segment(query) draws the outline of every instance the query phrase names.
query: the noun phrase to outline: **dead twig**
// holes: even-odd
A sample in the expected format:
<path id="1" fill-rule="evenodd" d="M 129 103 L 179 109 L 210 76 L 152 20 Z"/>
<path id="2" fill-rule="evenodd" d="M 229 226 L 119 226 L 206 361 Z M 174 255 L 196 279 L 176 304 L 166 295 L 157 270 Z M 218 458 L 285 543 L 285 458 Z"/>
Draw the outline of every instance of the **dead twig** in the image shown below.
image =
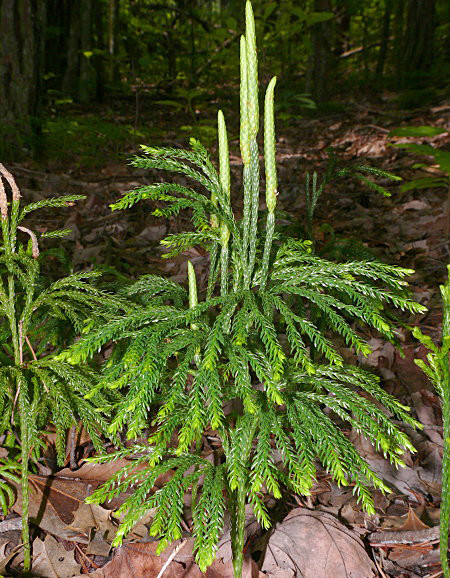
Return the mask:
<path id="1" fill-rule="evenodd" d="M 184 546 L 187 542 L 187 539 L 182 539 L 180 542 L 174 549 L 165 563 L 162 567 L 159 573 L 156 578 L 161 578 L 163 575 L 165 571 L 177 554 Z"/>
<path id="2" fill-rule="evenodd" d="M 34 361 L 37 361 L 37 358 L 33 348 L 27 335 L 25 335 L 25 339 L 28 346 L 33 357 Z M 45 387 L 46 391 L 48 391 L 47 388 L 46 389 Z"/>
<path id="3" fill-rule="evenodd" d="M 407 544 L 414 544 L 420 546 L 439 539 L 439 526 L 435 526 L 424 530 L 400 531 L 396 531 L 376 532 L 369 534 L 368 538 L 371 546 L 381 546 Z"/>
<path id="4" fill-rule="evenodd" d="M 27 228 L 26 227 L 18 226 L 17 229 L 23 232 L 24 232 L 30 236 L 32 245 L 32 257 L 36 260 L 39 256 L 39 250 L 38 241 L 36 236 L 34 232 Z"/>
<path id="5" fill-rule="evenodd" d="M 82 557 L 88 561 L 90 565 L 96 569 L 100 568 L 100 566 L 98 565 L 86 555 L 77 543 L 75 543 L 75 547 Z"/>

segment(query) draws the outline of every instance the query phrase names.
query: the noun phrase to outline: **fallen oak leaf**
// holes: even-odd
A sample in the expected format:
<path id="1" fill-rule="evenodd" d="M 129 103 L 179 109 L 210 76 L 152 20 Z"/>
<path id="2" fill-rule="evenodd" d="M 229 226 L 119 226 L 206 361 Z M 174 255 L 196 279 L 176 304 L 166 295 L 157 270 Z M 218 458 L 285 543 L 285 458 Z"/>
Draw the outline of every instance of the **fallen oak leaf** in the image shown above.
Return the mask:
<path id="1" fill-rule="evenodd" d="M 47 535 L 44 542 L 38 538 L 33 542 L 33 562 L 32 567 L 33 575 L 44 578 L 71 578 L 79 571 L 81 566 L 76 561 L 74 557 L 74 551 L 66 551 L 63 545 L 50 535 Z"/>
<path id="2" fill-rule="evenodd" d="M 305 508 L 296 508 L 283 521 L 276 526 L 268 542 L 262 571 L 270 577 L 277 577 L 300 576 L 304 578 L 367 578 L 373 578 L 377 575 L 373 563 L 366 552 L 363 543 L 356 534 L 348 529 L 333 516 L 323 512 L 309 510 Z"/>
<path id="3" fill-rule="evenodd" d="M 104 483 L 116 472 L 129 464 L 129 460 L 118 460 L 110 464 L 99 464 L 89 463 L 85 464 L 78 470 L 74 472 L 67 468 L 62 470 L 53 476 L 30 474 L 30 498 L 29 511 L 30 521 L 44 531 L 60 538 L 85 544 L 89 542 L 88 538 L 75 533 L 69 526 L 73 524 L 76 513 L 88 497 L 97 488 Z M 117 509 L 128 496 L 129 492 L 125 492 L 108 504 L 108 509 Z M 12 510 L 21 515 L 21 487 L 17 485 L 17 499 Z"/>
<path id="4" fill-rule="evenodd" d="M 20 553 L 22 553 L 22 544 L 15 546 L 8 555 L 5 554 L 6 548 L 8 544 L 7 543 L 2 545 L 1 549 L 0 560 L 0 578 L 4 576 L 9 575 L 7 569 L 7 568 L 14 558 Z M 22 558 L 23 560 L 23 553 Z"/>
<path id="5" fill-rule="evenodd" d="M 393 516 L 385 516 L 380 525 L 380 530 L 391 532 L 398 532 L 424 530 L 429 529 L 429 526 L 422 522 L 413 509 L 410 506 L 406 514 Z"/>
<path id="6" fill-rule="evenodd" d="M 113 541 L 117 530 L 117 525 L 114 524 L 111 517 L 111 512 L 100 506 L 99 505 L 83 503 L 75 513 L 73 522 L 68 525 L 68 531 L 72 530 L 74 532 L 74 536 L 77 535 L 82 534 L 88 537 L 92 529 L 98 530 L 101 534 L 104 540 L 110 543 Z"/>
<path id="7" fill-rule="evenodd" d="M 422 522 L 422 521 L 410 506 L 408 512 L 406 515 L 406 519 L 402 525 L 398 529 L 398 531 L 413 531 L 429 529 L 428 525 Z"/>

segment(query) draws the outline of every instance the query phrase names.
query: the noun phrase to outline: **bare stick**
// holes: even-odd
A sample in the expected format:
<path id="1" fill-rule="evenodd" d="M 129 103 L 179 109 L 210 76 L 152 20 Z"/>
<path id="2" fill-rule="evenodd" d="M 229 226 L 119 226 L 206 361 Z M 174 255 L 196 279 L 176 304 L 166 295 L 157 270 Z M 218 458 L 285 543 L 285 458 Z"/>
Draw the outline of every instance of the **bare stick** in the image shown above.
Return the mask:
<path id="1" fill-rule="evenodd" d="M 25 339 L 28 346 L 33 357 L 34 361 L 37 361 L 37 358 L 33 348 L 27 335 L 25 335 Z"/>
<path id="2" fill-rule="evenodd" d="M 174 549 L 165 563 L 162 567 L 159 573 L 156 578 L 161 578 L 167 568 L 180 550 L 183 548 L 187 541 L 187 539 L 183 539 Z"/>

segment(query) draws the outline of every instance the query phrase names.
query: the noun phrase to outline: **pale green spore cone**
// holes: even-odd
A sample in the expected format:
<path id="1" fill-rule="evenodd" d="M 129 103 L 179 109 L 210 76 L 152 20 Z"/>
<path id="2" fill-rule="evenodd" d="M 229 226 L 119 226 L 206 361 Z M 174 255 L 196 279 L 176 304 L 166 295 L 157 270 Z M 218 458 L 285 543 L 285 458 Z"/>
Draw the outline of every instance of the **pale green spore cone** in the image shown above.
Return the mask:
<path id="1" fill-rule="evenodd" d="M 219 155 L 220 182 L 223 192 L 227 194 L 227 197 L 230 198 L 230 173 L 229 152 L 227 132 L 226 125 L 223 113 L 220 109 L 218 115 L 218 133 Z"/>
<path id="2" fill-rule="evenodd" d="M 189 308 L 192 309 L 198 305 L 198 299 L 197 284 L 195 270 L 193 266 L 191 261 L 188 261 L 188 277 L 189 299 Z M 195 323 L 191 323 L 191 329 L 195 330 L 199 328 Z"/>
<path id="3" fill-rule="evenodd" d="M 242 34 L 240 41 L 240 147 L 243 164 L 247 166 L 250 162 L 249 125 L 248 114 L 248 86 L 247 45 L 245 36 Z"/>
<path id="4" fill-rule="evenodd" d="M 249 134 L 249 138 L 252 139 L 256 138 L 259 128 L 259 115 L 258 92 L 258 63 L 256 45 L 255 22 L 251 2 L 248 0 L 246 4 L 246 34 L 247 74 L 248 108 Z"/>
<path id="5" fill-rule="evenodd" d="M 222 190 L 224 192 L 228 199 L 230 199 L 230 174 L 229 151 L 227 132 L 226 125 L 223 113 L 220 109 L 218 115 L 218 135 L 219 157 L 219 177 Z M 222 246 L 226 246 L 228 243 L 230 235 L 228 226 L 224 223 L 221 223 L 220 228 L 220 237 Z"/>
<path id="6" fill-rule="evenodd" d="M 266 183 L 266 200 L 267 208 L 270 213 L 274 213 L 276 206 L 277 188 L 278 184 L 277 180 L 276 159 L 275 125 L 274 120 L 274 93 L 276 82 L 276 77 L 273 77 L 269 84 L 266 92 L 265 101 L 264 128 L 264 143 L 265 161 Z"/>
<path id="7" fill-rule="evenodd" d="M 197 286 L 195 270 L 193 266 L 191 261 L 188 261 L 188 274 L 189 296 L 189 308 L 193 308 L 198 305 L 198 299 Z"/>

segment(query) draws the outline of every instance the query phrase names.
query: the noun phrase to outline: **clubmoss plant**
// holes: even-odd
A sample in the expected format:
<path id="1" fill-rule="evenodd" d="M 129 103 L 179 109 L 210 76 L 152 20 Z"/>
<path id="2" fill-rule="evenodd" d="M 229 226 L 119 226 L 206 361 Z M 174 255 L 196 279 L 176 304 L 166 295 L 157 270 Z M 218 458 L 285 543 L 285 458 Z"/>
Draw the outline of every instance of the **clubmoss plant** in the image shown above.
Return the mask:
<path id="1" fill-rule="evenodd" d="M 95 373 L 85 366 L 78 367 L 56 359 L 63 346 L 69 344 L 64 340 L 68 325 L 78 331 L 82 331 L 85 320 L 94 314 L 101 318 L 101 312 L 109 307 L 117 312 L 119 300 L 95 288 L 90 281 L 99 275 L 93 272 L 75 273 L 50 284 L 41 272 L 40 241 L 45 238 L 64 237 L 70 231 L 64 230 L 43 233 L 38 240 L 37 234 L 21 224 L 26 216 L 33 211 L 46 207 L 54 208 L 71 206 L 84 196 L 72 195 L 44 200 L 21 207 L 21 195 L 12 174 L 0 163 L 0 207 L 2 235 L 0 249 L 0 435 L 11 433 L 18 438 L 21 448 L 20 464 L 10 460 L 0 465 L 0 504 L 5 511 L 15 498 L 8 482 L 20 482 L 22 499 L 22 538 L 24 550 L 24 571 L 30 571 L 30 544 L 28 520 L 29 495 L 28 490 L 29 459 L 38 458 L 42 443 L 39 436 L 51 420 L 56 429 L 56 447 L 59 464 L 64 464 L 66 432 L 69 427 L 77 426 L 81 419 L 96 448 L 102 448 L 101 434 L 106 432 L 107 423 L 96 409 L 97 405 L 105 406 L 107 400 L 101 392 L 88 401 L 83 397 L 96 383 Z M 12 198 L 8 202 L 6 183 Z"/>
<path id="2" fill-rule="evenodd" d="M 448 561 L 448 543 L 450 508 L 450 498 L 449 494 L 450 488 L 450 371 L 449 362 L 450 340 L 450 264 L 448 270 L 448 278 L 446 284 L 440 287 L 443 305 L 442 344 L 438 347 L 430 337 L 423 334 L 419 328 L 415 328 L 412 334 L 424 344 L 430 351 L 427 355 L 428 364 L 416 358 L 415 362 L 425 373 L 433 384 L 442 403 L 443 431 L 442 489 L 442 497 L 440 515 L 440 555 L 443 573 L 445 578 L 450 578 L 450 571 Z"/>
<path id="3" fill-rule="evenodd" d="M 310 241 L 277 238 L 275 227 L 278 187 L 277 182 L 273 107 L 275 78 L 267 86 L 264 110 L 264 139 L 267 222 L 263 231 L 258 230 L 260 195 L 258 73 L 254 22 L 251 4 L 246 2 L 246 33 L 241 40 L 241 121 L 240 144 L 243 163 L 243 216 L 238 221 L 232 207 L 227 135 L 223 113 L 218 115 L 219 173 L 204 147 L 193 139 L 189 150 L 142 146 L 144 155 L 133 158 L 133 166 L 168 170 L 186 175 L 202 187 L 204 191 L 166 182 L 138 188 L 128 193 L 112 207 L 122 210 L 144 199 L 163 201 L 153 214 L 167 217 L 191 208 L 194 231 L 170 236 L 162 242 L 172 256 L 195 244 L 207 247 L 211 258 L 206 295 L 198 292 L 194 267 L 188 263 L 189 290 L 161 277 L 146 274 L 127 290 L 129 295 L 140 295 L 142 306 L 129 315 L 114 318 L 73 345 L 65 355 L 71 363 L 80 363 L 111 341 L 117 343 L 97 389 L 123 390 L 123 397 L 115 406 L 110 433 L 125 432 L 133 440 L 152 425 L 148 443 L 139 443 L 93 459 L 99 463 L 125 457 L 131 462 L 89 497 L 90 503 L 101 503 L 125 491 L 133 491 L 118 511 L 123 518 L 115 540 L 116 546 L 142 516 L 156 508 L 149 534 L 160 537 L 160 550 L 182 535 L 183 496 L 192 492 L 192 519 L 197 563 L 203 571 L 214 560 L 227 509 L 231 516 L 234 577 L 242 576 L 244 541 L 245 504 L 250 503 L 260 523 L 266 528 L 272 523 L 265 496 L 281 497 L 283 487 L 302 495 L 310 494 L 316 470 L 316 459 L 320 460 L 338 484 L 351 485 L 360 502 L 370 512 L 375 511 L 369 486 L 389 490 L 363 459 L 337 425 L 337 418 L 367 437 L 393 463 L 401 466 L 404 448 L 413 449 L 406 435 L 393 425 L 380 406 L 410 424 L 416 424 L 404 406 L 381 389 L 376 376 L 346 365 L 329 336 L 336 333 L 357 352 L 370 353 L 370 347 L 354 326 L 369 325 L 389 340 L 396 338 L 385 307 L 394 306 L 413 313 L 424 309 L 405 295 L 407 270 L 374 261 L 332 263 L 313 254 Z M 202 456 L 202 438 L 207 430 L 221 441 L 212 461 Z M 318 308 L 327 320 L 327 332 L 320 331 L 311 318 L 311 307 Z M 170 479 L 156 492 L 153 487 L 159 475 L 171 472 Z M 310 353 L 311 347 L 319 353 L 313 362 Z"/>
<path id="4" fill-rule="evenodd" d="M 368 189 L 387 197 L 392 195 L 387 189 L 368 177 L 380 177 L 396 182 L 401 181 L 402 178 L 390 172 L 359 162 L 350 162 L 342 160 L 336 155 L 334 150 L 331 147 L 327 149 L 328 157 L 328 161 L 324 173 L 320 176 L 317 171 L 306 174 L 305 190 L 306 202 L 306 234 L 309 239 L 314 242 L 313 224 L 314 220 L 314 216 L 318 201 L 328 185 L 333 184 L 340 179 L 353 180 L 367 187 Z"/>

